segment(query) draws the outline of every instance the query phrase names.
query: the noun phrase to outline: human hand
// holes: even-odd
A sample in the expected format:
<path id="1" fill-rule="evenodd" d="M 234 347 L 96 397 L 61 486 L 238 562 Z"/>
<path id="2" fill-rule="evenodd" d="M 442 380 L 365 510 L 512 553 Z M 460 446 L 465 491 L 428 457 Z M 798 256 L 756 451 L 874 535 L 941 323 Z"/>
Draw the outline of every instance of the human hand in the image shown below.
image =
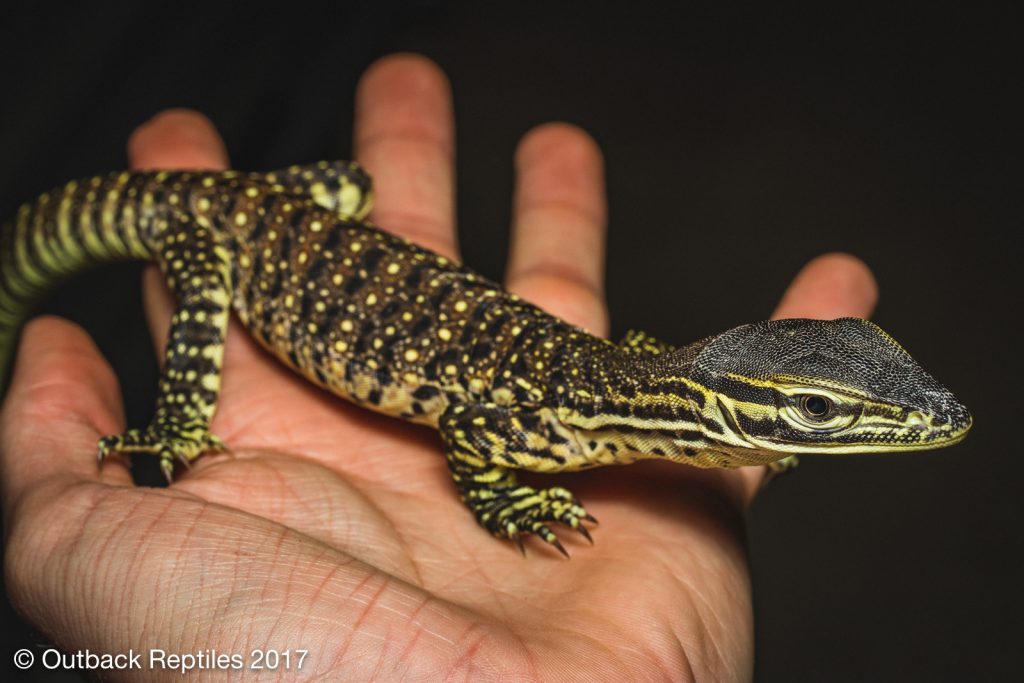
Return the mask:
<path id="1" fill-rule="evenodd" d="M 460 676 L 474 679 L 514 674 L 536 678 L 633 679 L 648 678 L 749 679 L 752 665 L 752 618 L 741 519 L 763 476 L 762 468 L 709 472 L 660 462 L 558 476 L 601 521 L 591 549 L 572 534 L 561 534 L 574 558 L 568 562 L 537 541 L 524 561 L 513 544 L 489 538 L 458 499 L 435 433 L 354 407 L 310 385 L 263 353 L 235 321 L 228 335 L 222 396 L 212 429 L 234 449 L 231 456 L 206 456 L 167 489 L 135 488 L 125 466 L 112 460 L 97 472 L 94 456 L 99 436 L 123 431 L 121 400 L 113 373 L 80 328 L 45 317 L 27 325 L 0 421 L 0 461 L 7 539 L 7 581 L 13 603 L 65 650 L 241 653 L 247 659 L 251 649 L 309 650 L 300 673 L 347 679 Z M 587 136 L 569 125 L 546 125 L 525 136 L 516 155 L 517 191 L 507 283 L 510 290 L 599 335 L 608 331 L 601 281 L 605 219 L 600 152 Z M 365 75 L 358 92 L 354 155 L 374 177 L 378 202 L 373 221 L 442 254 L 457 257 L 453 212 L 453 125 L 447 83 L 435 66 L 420 57 L 398 56 L 379 61 Z M 815 260 L 797 276 L 776 313 L 781 317 L 867 316 L 874 302 L 874 281 L 859 260 L 834 254 Z M 224 168 L 227 164 L 223 145 L 208 122 L 192 112 L 163 113 L 137 131 L 128 147 L 133 167 Z M 160 350 L 174 302 L 153 268 L 146 275 L 147 312 Z M 151 671 L 152 679 L 178 678 L 177 672 Z"/>

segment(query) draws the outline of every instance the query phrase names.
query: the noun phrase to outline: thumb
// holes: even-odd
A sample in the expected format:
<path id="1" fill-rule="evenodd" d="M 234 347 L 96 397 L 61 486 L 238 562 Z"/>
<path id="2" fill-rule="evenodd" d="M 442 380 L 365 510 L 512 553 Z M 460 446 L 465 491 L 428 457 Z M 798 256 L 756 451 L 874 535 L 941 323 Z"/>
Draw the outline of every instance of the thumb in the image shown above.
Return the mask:
<path id="1" fill-rule="evenodd" d="M 58 476 L 80 477 L 99 481 L 101 473 L 96 463 L 97 441 L 102 435 L 122 432 L 124 424 L 121 396 L 115 375 L 87 334 L 77 325 L 55 317 L 41 317 L 30 322 L 24 329 L 9 388 L 0 411 L 0 486 L 7 506 L 41 481 Z M 125 467 L 109 466 L 103 468 L 102 479 L 111 483 L 131 484 L 130 474 Z"/>

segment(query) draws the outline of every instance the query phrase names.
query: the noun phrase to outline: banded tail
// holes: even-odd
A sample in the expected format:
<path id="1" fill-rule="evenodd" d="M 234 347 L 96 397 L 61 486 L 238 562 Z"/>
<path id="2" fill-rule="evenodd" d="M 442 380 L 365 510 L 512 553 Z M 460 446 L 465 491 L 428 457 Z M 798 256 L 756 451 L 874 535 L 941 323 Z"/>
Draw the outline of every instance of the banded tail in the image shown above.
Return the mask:
<path id="1" fill-rule="evenodd" d="M 226 182 L 219 194 L 227 202 L 219 211 L 227 215 L 235 200 L 231 195 L 244 185 L 266 184 L 275 192 L 288 192 L 316 203 L 347 218 L 363 219 L 372 207 L 371 178 L 353 161 L 322 162 L 288 168 L 266 174 L 240 174 L 234 171 L 218 172 L 167 171 L 123 172 L 74 181 L 41 196 L 34 202 L 21 207 L 14 222 L 3 226 L 0 236 L 0 387 L 4 385 L 6 371 L 17 339 L 18 329 L 34 303 L 45 291 L 68 277 L 94 266 L 119 260 L 156 260 L 161 237 L 178 211 L 190 212 L 189 204 L 197 188 L 212 188 L 218 182 Z"/>
<path id="2" fill-rule="evenodd" d="M 156 207 L 163 197 L 153 173 L 130 173 L 124 172 L 72 182 L 38 197 L 34 202 L 21 206 L 14 221 L 3 225 L 0 235 L 0 388 L 5 384 L 7 367 L 15 348 L 19 328 L 37 299 L 49 289 L 68 277 L 94 266 L 119 260 L 138 259 L 149 260 L 153 258 L 152 241 L 147 238 L 152 222 L 160 220 Z"/>

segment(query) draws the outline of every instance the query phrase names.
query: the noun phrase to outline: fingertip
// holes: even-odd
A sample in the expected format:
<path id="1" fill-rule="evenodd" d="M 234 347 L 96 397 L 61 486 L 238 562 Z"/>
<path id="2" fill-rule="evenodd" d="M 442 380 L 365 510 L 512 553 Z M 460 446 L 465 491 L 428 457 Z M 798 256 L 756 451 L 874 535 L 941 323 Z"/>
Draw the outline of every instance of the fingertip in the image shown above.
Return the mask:
<path id="1" fill-rule="evenodd" d="M 381 58 L 372 63 L 363 73 L 357 86 L 357 101 L 362 100 L 369 90 L 380 88 L 395 89 L 403 92 L 439 94 L 443 97 L 450 97 L 451 89 L 448 77 L 438 64 L 425 56 L 414 53 L 394 53 Z"/>
<path id="2" fill-rule="evenodd" d="M 599 172 L 603 170 L 604 162 L 602 152 L 598 144 L 588 132 L 573 124 L 565 122 L 547 122 L 534 127 L 523 136 L 518 145 L 515 154 L 515 161 L 517 168 L 522 168 L 547 159 L 557 159 L 566 165 L 576 168 L 589 168 Z"/>
<path id="3" fill-rule="evenodd" d="M 371 173 L 386 171 L 390 159 L 377 160 L 377 150 L 371 148 L 380 142 L 394 139 L 407 143 L 436 145 L 448 165 L 454 144 L 454 124 L 451 89 L 447 75 L 435 62 L 421 55 L 410 53 L 399 53 L 384 57 L 371 64 L 362 75 L 356 89 L 356 114 L 355 137 L 356 157 L 368 165 Z"/>
<path id="4" fill-rule="evenodd" d="M 861 259 L 854 255 L 844 252 L 830 252 L 812 259 L 803 270 L 815 275 L 819 272 L 830 279 L 833 286 L 850 293 L 855 293 L 860 297 L 859 302 L 861 306 L 871 309 L 877 302 L 878 292 L 877 282 L 869 266 Z"/>
<path id="5" fill-rule="evenodd" d="M 778 318 L 793 318 L 797 317 L 827 319 L 848 316 L 865 318 L 870 316 L 878 300 L 878 285 L 871 270 L 864 261 L 848 253 L 834 252 L 816 257 L 804 266 L 787 289 L 773 317 Z"/>
<path id="6" fill-rule="evenodd" d="M 229 162 L 226 149 L 212 122 L 205 116 L 197 111 L 179 108 L 163 110 L 134 130 L 128 141 L 128 154 L 130 165 L 137 169 L 153 168 L 214 169 L 225 168 Z"/>

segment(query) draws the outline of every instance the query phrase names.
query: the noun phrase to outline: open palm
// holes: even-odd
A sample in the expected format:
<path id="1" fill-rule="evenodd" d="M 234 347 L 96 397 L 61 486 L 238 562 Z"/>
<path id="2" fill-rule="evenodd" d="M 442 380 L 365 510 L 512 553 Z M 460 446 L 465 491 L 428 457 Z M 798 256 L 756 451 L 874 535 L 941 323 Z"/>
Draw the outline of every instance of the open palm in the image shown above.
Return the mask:
<path id="1" fill-rule="evenodd" d="M 512 544 L 490 538 L 458 500 L 435 432 L 367 412 L 315 388 L 270 359 L 235 322 L 228 335 L 223 394 L 212 430 L 234 449 L 231 455 L 205 457 L 166 490 L 133 487 L 127 468 L 113 461 L 97 472 L 92 456 L 98 437 L 123 429 L 116 380 L 81 329 L 51 317 L 28 325 L 0 423 L 0 455 L 8 537 L 7 573 L 12 600 L 25 615 L 67 650 L 239 653 L 248 661 L 251 649 L 290 651 L 293 674 L 302 649 L 307 651 L 300 673 L 350 679 L 526 676 L 539 679 L 688 678 L 741 681 L 750 677 L 753 653 L 751 608 L 741 517 L 761 479 L 761 471 L 711 472 L 657 463 L 558 476 L 600 520 L 593 549 L 570 529 L 556 529 L 574 559 L 566 561 L 541 542 L 530 542 L 525 560 Z M 528 134 L 517 153 L 518 180 L 508 287 L 552 312 L 602 335 L 607 325 L 601 294 L 604 208 L 600 154 L 588 137 L 568 125 L 546 125 Z M 375 177 L 378 200 L 375 222 L 441 253 L 456 257 L 453 211 L 453 129 L 447 85 L 437 68 L 421 58 L 401 56 L 381 60 L 363 78 L 357 102 L 356 156 Z M 786 317 L 867 316 L 875 297 L 870 274 L 850 256 L 817 258 L 797 278 L 777 312 Z M 223 167 L 227 162 L 215 131 L 196 113 L 168 112 L 138 130 L 129 149 L 135 167 Z M 174 303 L 153 270 L 147 274 L 147 309 L 158 341 L 165 332 Z M 276 670 L 248 671 L 278 678 L 287 666 L 283 659 Z M 176 677 L 175 672 L 153 670 L 153 678 Z"/>

